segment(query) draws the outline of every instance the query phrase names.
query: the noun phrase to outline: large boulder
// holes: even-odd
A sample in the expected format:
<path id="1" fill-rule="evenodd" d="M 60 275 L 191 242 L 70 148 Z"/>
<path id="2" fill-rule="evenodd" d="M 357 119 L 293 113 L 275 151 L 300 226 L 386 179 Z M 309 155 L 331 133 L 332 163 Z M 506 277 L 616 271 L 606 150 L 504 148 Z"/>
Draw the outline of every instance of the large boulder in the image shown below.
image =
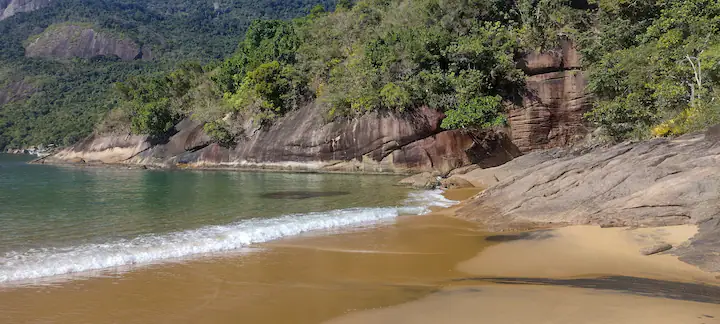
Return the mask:
<path id="1" fill-rule="evenodd" d="M 152 55 L 149 49 L 143 49 L 131 39 L 89 26 L 81 24 L 66 23 L 62 24 L 51 25 L 38 35 L 31 36 L 25 47 L 25 56 L 30 57 L 40 57 L 61 59 L 80 58 L 90 58 L 98 56 L 116 56 L 123 60 L 146 59 L 151 59 Z"/>

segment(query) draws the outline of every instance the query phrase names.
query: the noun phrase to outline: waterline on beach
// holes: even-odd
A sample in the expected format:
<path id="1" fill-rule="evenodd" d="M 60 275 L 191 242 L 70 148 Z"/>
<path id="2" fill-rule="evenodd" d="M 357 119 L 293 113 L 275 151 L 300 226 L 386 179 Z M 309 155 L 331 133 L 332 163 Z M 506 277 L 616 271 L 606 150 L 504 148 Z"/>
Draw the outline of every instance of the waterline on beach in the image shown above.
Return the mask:
<path id="1" fill-rule="evenodd" d="M 136 266 L 209 253 L 235 250 L 255 244 L 317 230 L 331 230 L 372 224 L 391 220 L 400 215 L 418 215 L 428 213 L 430 207 L 447 207 L 457 203 L 442 196 L 442 190 L 411 192 L 404 206 L 376 208 L 353 208 L 301 214 L 293 214 L 272 218 L 261 218 L 249 219 L 226 225 L 207 226 L 198 229 L 159 235 L 145 235 L 129 239 L 59 248 L 48 248 L 32 249 L 22 252 L 10 251 L 0 257 L 0 283 L 28 280 L 132 265 Z"/>

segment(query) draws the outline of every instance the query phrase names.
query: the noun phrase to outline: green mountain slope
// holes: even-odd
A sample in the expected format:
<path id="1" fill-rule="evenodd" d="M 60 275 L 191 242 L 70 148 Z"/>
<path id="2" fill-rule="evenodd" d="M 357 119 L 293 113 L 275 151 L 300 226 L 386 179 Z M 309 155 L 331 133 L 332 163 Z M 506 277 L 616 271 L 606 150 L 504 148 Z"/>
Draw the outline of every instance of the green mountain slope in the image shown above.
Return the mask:
<path id="1" fill-rule="evenodd" d="M 30 12 L 17 14 L 0 21 L 0 148 L 54 143 L 61 145 L 69 144 L 89 134 L 95 125 L 116 102 L 111 85 L 134 75 L 144 75 L 171 70 L 179 63 L 190 60 L 206 63 L 219 60 L 234 52 L 249 24 L 256 19 L 286 19 L 306 14 L 317 3 L 334 8 L 333 0 L 265 0 L 201 1 L 65 0 L 50 2 L 49 6 Z M 129 53 L 124 61 L 113 55 L 93 55 L 94 53 Z M 144 53 L 132 60 L 132 50 Z M 96 35 L 92 40 L 84 40 L 88 33 Z M 41 57 L 26 57 L 26 47 L 29 55 Z M 97 48 L 86 48 L 91 44 Z M 39 39 L 42 44 L 33 43 Z"/>

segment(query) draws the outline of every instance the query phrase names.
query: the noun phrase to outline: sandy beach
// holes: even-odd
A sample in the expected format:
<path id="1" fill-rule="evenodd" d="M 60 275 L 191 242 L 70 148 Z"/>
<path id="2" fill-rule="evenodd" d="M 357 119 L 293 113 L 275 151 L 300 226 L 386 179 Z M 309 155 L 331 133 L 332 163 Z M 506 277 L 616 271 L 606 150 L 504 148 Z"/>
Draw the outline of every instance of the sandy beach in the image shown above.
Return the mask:
<path id="1" fill-rule="evenodd" d="M 720 319 L 720 279 L 685 263 L 668 254 L 644 256 L 638 250 L 659 240 L 679 246 L 697 230 L 691 226 L 644 229 L 607 228 L 578 226 L 524 233 L 488 233 L 475 223 L 452 217 L 457 206 L 422 216 L 401 217 L 391 223 L 339 233 L 317 232 L 262 244 L 234 254 L 219 254 L 186 261 L 148 266 L 121 272 L 105 272 L 85 279 L 29 286 L 0 288 L 0 323 L 303 323 L 558 323 L 718 323 Z M 445 192 L 450 199 L 465 199 L 479 191 L 464 189 Z"/>

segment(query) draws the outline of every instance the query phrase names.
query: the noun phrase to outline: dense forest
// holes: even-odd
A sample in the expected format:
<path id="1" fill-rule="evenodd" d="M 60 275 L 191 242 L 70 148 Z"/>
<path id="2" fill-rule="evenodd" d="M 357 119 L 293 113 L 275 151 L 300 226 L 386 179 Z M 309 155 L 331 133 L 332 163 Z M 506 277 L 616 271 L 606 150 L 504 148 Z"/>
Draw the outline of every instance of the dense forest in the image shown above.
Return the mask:
<path id="1" fill-rule="evenodd" d="M 89 134 L 108 111 L 117 105 L 117 95 L 112 85 L 133 76 L 170 72 L 184 61 L 195 61 L 206 64 L 222 60 L 233 53 L 251 22 L 258 19 L 288 19 L 307 14 L 316 3 L 333 9 L 334 0 L 294 0 L 170 1 L 150 0 L 146 1 L 128 0 L 64 0 L 52 2 L 49 6 L 32 12 L 18 14 L 0 22 L 0 148 L 54 143 L 60 145 L 70 144 Z M 89 26 L 95 30 L 129 39 L 153 52 L 153 60 L 122 61 L 113 56 L 59 60 L 25 57 L 24 45 L 31 37 L 56 24 L 71 24 Z M 8 103 L 3 102 L 3 92 L 11 93 L 22 88 L 21 94 Z"/>
<path id="2" fill-rule="evenodd" d="M 585 116 L 588 122 L 601 128 L 606 139 L 612 141 L 674 135 L 697 130 L 720 121 L 720 107 L 717 100 L 720 78 L 720 0 L 671 1 L 667 0 L 634 1 L 624 0 L 367 0 L 355 2 L 340 0 L 330 11 L 325 3 L 308 10 L 308 15 L 290 20 L 253 20 L 241 41 L 209 49 L 201 42 L 217 39 L 218 45 L 233 39 L 221 37 L 232 22 L 198 24 L 194 35 L 218 35 L 186 44 L 189 52 L 175 51 L 171 43 L 157 50 L 171 57 L 197 59 L 175 64 L 171 72 L 140 62 L 125 63 L 119 78 L 86 86 L 94 92 L 102 92 L 110 82 L 117 81 L 107 101 L 95 100 L 92 108 L 68 105 L 54 99 L 51 113 L 15 108 L 14 113 L 47 117 L 59 110 L 74 119 L 73 110 L 96 109 L 87 117 L 109 112 L 97 128 L 102 132 L 123 131 L 160 136 L 167 134 L 180 119 L 190 117 L 205 123 L 205 130 L 220 143 L 231 145 L 242 133 L 241 123 L 251 121 L 258 127 L 266 126 L 287 112 L 312 102 L 325 110 L 328 121 L 338 118 L 351 118 L 370 111 L 408 112 L 422 105 L 445 112 L 443 128 L 486 128 L 506 125 L 506 108 L 523 98 L 525 76 L 516 63 L 525 52 L 553 49 L 566 40 L 575 43 L 581 52 L 595 106 Z M 29 143 L 54 139 L 17 134 L 18 128 L 8 127 L 10 144 Z M 90 75 L 99 64 L 108 69 L 114 66 L 99 59 L 69 65 Z M 68 143 L 87 132 L 93 120 L 77 122 L 82 131 L 60 133 Z M 38 124 L 46 132 L 59 132 L 54 124 L 63 122 L 60 114 Z M 126 32 L 144 43 L 152 43 L 152 33 L 128 28 Z M 148 12 L 174 12 L 172 7 L 147 5 Z M 182 15 L 176 20 L 179 25 L 193 15 Z M 232 54 L 222 61 L 212 61 L 229 53 L 232 47 Z M 116 28 L 111 23 L 103 28 Z"/>
<path id="3" fill-rule="evenodd" d="M 563 0 L 462 0 L 452 1 L 426 0 L 412 1 L 367 0 L 354 3 L 340 1 L 332 14 L 316 7 L 308 16 L 290 21 L 258 21 L 253 23 L 234 55 L 217 66 L 187 66 L 166 76 L 135 78 L 118 86 L 125 100 L 114 114 L 116 124 L 130 124 L 134 133 L 163 134 L 178 120 L 190 115 L 206 124 L 206 131 L 222 143 L 231 143 L 241 133 L 236 121 L 250 119 L 261 126 L 309 101 L 322 105 L 327 112 L 327 118 L 349 118 L 374 110 L 401 112 L 425 105 L 445 112 L 444 128 L 485 128 L 506 124 L 505 109 L 523 96 L 524 74 L 517 67 L 517 58 L 530 51 L 554 49 L 561 41 L 573 41 L 581 50 L 595 104 L 586 117 L 588 122 L 601 127 L 608 140 L 634 139 L 685 133 L 718 122 L 719 108 L 717 101 L 720 43 L 720 2 L 711 0 L 673 1 L 648 1 L 604 0 L 587 2 Z"/>

